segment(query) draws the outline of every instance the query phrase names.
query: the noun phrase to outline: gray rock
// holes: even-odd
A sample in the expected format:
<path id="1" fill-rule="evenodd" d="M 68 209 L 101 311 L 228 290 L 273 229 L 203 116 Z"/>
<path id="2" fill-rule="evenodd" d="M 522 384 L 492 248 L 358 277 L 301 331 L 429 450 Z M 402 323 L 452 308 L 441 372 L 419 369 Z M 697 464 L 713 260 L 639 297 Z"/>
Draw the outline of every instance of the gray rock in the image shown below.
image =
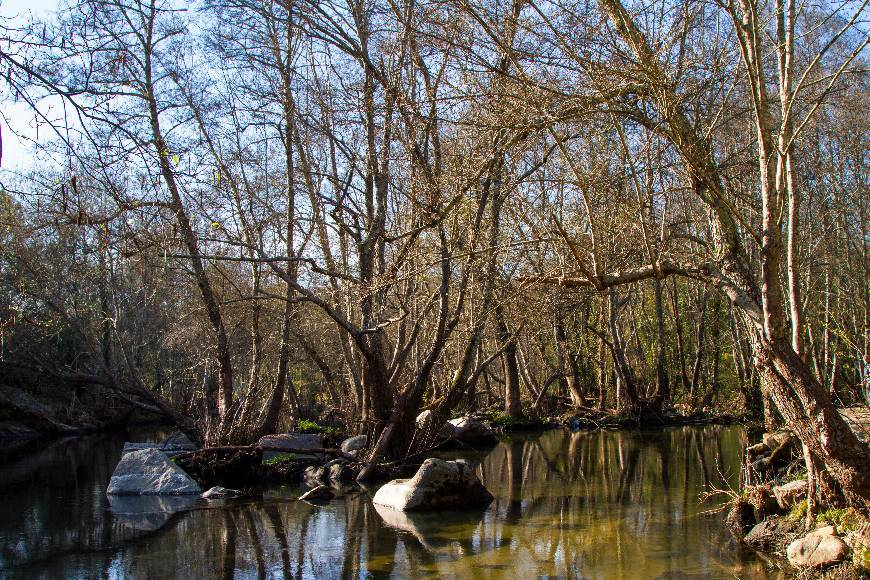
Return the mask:
<path id="1" fill-rule="evenodd" d="M 377 491 L 373 499 L 375 504 L 403 511 L 422 511 L 435 509 L 485 505 L 492 501 L 493 497 L 480 481 L 469 464 L 463 460 L 451 461 L 430 458 L 425 460 L 413 478 L 405 480 L 401 479 L 388 482 Z"/>
<path id="2" fill-rule="evenodd" d="M 310 487 L 315 487 L 327 482 L 327 469 L 323 466 L 308 466 L 303 473 L 303 479 Z"/>
<path id="3" fill-rule="evenodd" d="M 334 498 L 334 492 L 327 486 L 321 485 L 310 490 L 298 498 L 301 500 L 312 502 L 328 501 Z"/>
<path id="4" fill-rule="evenodd" d="M 763 550 L 767 550 L 774 549 L 778 546 L 783 545 L 795 537 L 802 526 L 799 522 L 792 522 L 783 517 L 771 517 L 755 525 L 743 539 L 744 543 L 752 547 Z"/>
<path id="5" fill-rule="evenodd" d="M 794 505 L 806 497 L 808 486 L 807 480 L 798 480 L 779 486 L 773 487 L 773 493 L 780 508 L 784 510 L 788 510 Z"/>
<path id="6" fill-rule="evenodd" d="M 160 446 L 163 448 L 167 448 L 172 449 L 181 448 L 192 451 L 196 449 L 196 445 L 191 441 L 187 435 L 179 431 L 176 431 L 161 442 Z"/>
<path id="7" fill-rule="evenodd" d="M 226 488 L 219 486 L 215 486 L 203 493 L 202 498 L 208 500 L 236 498 L 240 493 L 238 490 Z"/>
<path id="8" fill-rule="evenodd" d="M 418 415 L 416 419 L 416 426 L 419 431 L 425 431 L 425 432 L 437 430 L 439 438 L 446 439 L 452 437 L 454 433 L 454 429 L 453 425 L 446 423 L 442 425 L 436 426 L 432 424 L 435 419 L 435 413 L 431 410 L 425 410 Z"/>
<path id="9" fill-rule="evenodd" d="M 274 458 L 280 453 L 285 452 L 291 452 L 298 453 L 299 450 L 311 450 L 323 448 L 322 438 L 320 434 L 306 434 L 291 432 L 290 433 L 267 435 L 261 438 L 258 443 L 261 446 L 277 448 L 277 451 L 264 451 L 263 456 L 264 461 Z M 320 454 L 314 453 L 309 454 L 299 454 L 299 458 L 317 458 Z M 287 451 L 280 451 L 283 449 Z"/>
<path id="10" fill-rule="evenodd" d="M 342 442 L 340 448 L 342 452 L 351 455 L 356 456 L 360 450 L 364 449 L 367 443 L 368 437 L 365 435 L 356 435 L 358 436 L 350 437 Z"/>
<path id="11" fill-rule="evenodd" d="M 181 468 L 169 461 L 165 454 L 155 449 L 144 449 L 137 451 L 132 451 L 122 456 L 110 480 L 107 491 L 109 495 L 177 495 L 198 494 L 202 491 L 197 483 L 185 472 Z"/>
<path id="12" fill-rule="evenodd" d="M 837 563 L 845 559 L 849 552 L 849 547 L 843 540 L 835 535 L 835 530 L 833 526 L 828 526 L 811 532 L 802 538 L 796 540 L 789 544 L 786 552 L 789 560 L 794 566 L 819 568 Z"/>

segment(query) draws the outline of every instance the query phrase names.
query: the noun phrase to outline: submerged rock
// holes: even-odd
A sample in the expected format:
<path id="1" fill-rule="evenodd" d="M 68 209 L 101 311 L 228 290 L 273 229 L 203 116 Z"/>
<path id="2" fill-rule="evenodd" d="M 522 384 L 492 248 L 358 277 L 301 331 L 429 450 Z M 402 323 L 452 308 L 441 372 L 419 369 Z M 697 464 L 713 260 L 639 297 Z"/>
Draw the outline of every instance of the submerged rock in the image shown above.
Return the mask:
<path id="1" fill-rule="evenodd" d="M 828 526 L 816 530 L 799 539 L 792 542 L 786 550 L 789 561 L 794 565 L 800 567 L 823 567 L 843 561 L 849 553 L 849 547 L 841 538 L 837 537 L 833 526 Z"/>
<path id="2" fill-rule="evenodd" d="M 107 491 L 108 495 L 177 495 L 200 494 L 202 490 L 196 482 L 185 472 L 181 468 L 169 461 L 165 454 L 156 449 L 145 449 L 126 453 L 118 464 L 110 480 Z"/>
<path id="3" fill-rule="evenodd" d="M 225 488 L 220 486 L 216 486 L 211 488 L 202 494 L 202 498 L 207 500 L 224 499 L 228 499 L 240 496 L 239 490 Z"/>
<path id="4" fill-rule="evenodd" d="M 298 498 L 300 500 L 314 502 L 319 502 L 328 501 L 334 498 L 334 493 L 327 485 L 320 485 L 310 490 Z"/>
<path id="5" fill-rule="evenodd" d="M 178 496 L 148 496 L 108 495 L 108 501 L 114 524 L 120 527 L 122 538 L 133 538 L 144 533 L 152 532 L 164 526 L 175 513 L 189 509 L 196 503 L 197 499 L 194 495 Z"/>
<path id="6" fill-rule="evenodd" d="M 430 458 L 425 460 L 413 478 L 405 480 L 401 479 L 390 481 L 379 489 L 373 499 L 373 503 L 403 511 L 416 511 L 484 505 L 492 501 L 493 497 L 480 481 L 469 464 L 463 460 L 447 461 L 434 458 Z"/>
<path id="7" fill-rule="evenodd" d="M 788 510 L 794 505 L 803 499 L 807 494 L 808 484 L 807 480 L 798 480 L 783 485 L 774 487 L 772 491 L 780 508 L 784 510 Z"/>

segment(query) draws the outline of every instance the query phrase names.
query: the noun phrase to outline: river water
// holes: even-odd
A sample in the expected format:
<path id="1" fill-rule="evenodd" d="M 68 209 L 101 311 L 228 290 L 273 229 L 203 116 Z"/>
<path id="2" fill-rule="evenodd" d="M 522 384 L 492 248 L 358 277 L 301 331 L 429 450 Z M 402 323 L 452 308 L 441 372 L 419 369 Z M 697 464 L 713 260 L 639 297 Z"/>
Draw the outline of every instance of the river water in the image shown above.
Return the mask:
<path id="1" fill-rule="evenodd" d="M 304 489 L 293 486 L 265 490 L 263 498 L 218 502 L 181 498 L 106 498 L 104 491 L 118 458 L 125 435 L 108 435 L 4 446 L 0 461 L 0 578 L 430 578 L 599 578 L 603 579 L 780 578 L 755 555 L 736 546 L 722 524 L 722 515 L 703 515 L 712 506 L 699 504 L 699 493 L 708 488 L 736 488 L 745 434 L 740 427 L 703 426 L 651 431 L 548 432 L 504 440 L 491 451 L 459 454 L 476 464 L 479 476 L 496 498 L 489 508 L 428 514 L 404 514 L 372 505 L 373 489 L 345 495 L 320 508 L 294 499 Z"/>

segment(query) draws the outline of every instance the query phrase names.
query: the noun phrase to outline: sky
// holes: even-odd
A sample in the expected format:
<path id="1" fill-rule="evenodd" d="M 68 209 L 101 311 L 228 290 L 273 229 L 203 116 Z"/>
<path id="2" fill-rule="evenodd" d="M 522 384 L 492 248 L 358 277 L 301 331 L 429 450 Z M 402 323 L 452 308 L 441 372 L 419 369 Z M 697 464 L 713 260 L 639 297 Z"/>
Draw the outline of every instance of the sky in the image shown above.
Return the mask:
<path id="1" fill-rule="evenodd" d="M 2 169 L 18 169 L 26 167 L 32 157 L 32 146 L 26 142 L 22 142 L 17 136 L 15 132 L 35 138 L 35 131 L 32 126 L 32 113 L 23 105 L 0 102 L 4 115 L 0 116 L 0 130 L 2 130 L 3 148 Z M 26 19 L 32 14 L 35 18 L 50 14 L 58 6 L 58 0 L 0 0 L 0 18 L 4 19 L 7 25 L 13 25 L 16 19 Z"/>

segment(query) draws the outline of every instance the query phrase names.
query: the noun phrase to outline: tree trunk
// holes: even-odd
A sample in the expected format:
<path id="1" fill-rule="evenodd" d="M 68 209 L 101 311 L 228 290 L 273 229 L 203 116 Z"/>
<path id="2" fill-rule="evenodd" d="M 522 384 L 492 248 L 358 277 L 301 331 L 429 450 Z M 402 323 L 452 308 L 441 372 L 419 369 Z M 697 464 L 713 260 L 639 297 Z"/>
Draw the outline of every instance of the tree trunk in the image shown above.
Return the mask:
<path id="1" fill-rule="evenodd" d="M 505 379 L 504 400 L 504 412 L 513 419 L 522 418 L 522 409 L 520 397 L 520 382 L 516 339 L 512 337 L 505 320 L 502 307 L 498 305 L 495 310 L 495 317 L 499 339 L 502 343 L 506 345 L 501 355 Z"/>

